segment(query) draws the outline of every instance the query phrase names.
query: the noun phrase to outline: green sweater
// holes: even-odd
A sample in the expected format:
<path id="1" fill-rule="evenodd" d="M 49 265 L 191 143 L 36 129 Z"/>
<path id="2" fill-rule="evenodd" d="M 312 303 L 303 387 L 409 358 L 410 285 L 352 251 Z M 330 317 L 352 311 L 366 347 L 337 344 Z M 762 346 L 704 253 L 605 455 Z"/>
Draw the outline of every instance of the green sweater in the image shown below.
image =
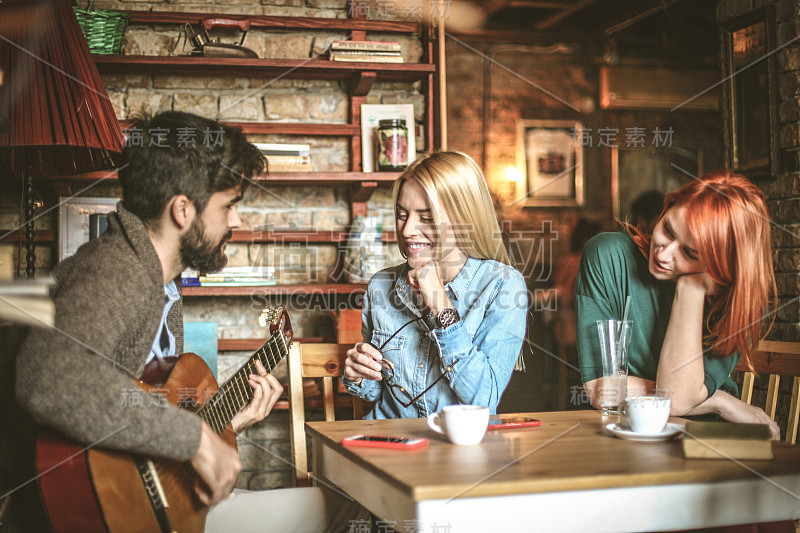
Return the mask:
<path id="1" fill-rule="evenodd" d="M 622 319 L 627 296 L 631 296 L 628 319 L 634 322 L 629 353 L 629 374 L 650 380 L 656 381 L 658 361 L 669 321 L 675 290 L 675 282 L 657 280 L 649 273 L 647 260 L 624 230 L 616 233 L 603 233 L 589 240 L 583 252 L 575 293 L 577 345 L 583 383 L 602 377 L 602 365 L 596 321 L 612 318 Z M 718 388 L 738 397 L 738 388 L 729 376 L 741 356 L 737 353 L 722 359 L 706 353 L 704 357 L 705 382 L 709 398 Z"/>

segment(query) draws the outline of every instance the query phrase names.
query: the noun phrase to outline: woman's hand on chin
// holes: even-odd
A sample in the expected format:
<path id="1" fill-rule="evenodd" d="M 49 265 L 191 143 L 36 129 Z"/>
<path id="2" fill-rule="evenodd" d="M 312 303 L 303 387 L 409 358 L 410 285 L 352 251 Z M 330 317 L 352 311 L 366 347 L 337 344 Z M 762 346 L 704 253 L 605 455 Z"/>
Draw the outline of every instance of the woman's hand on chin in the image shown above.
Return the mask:
<path id="1" fill-rule="evenodd" d="M 415 292 L 422 297 L 424 303 L 429 309 L 435 313 L 445 308 L 453 307 L 445 291 L 443 283 L 439 275 L 438 265 L 434 260 L 421 266 L 411 269 L 408 274 L 407 282 Z"/>
<path id="2" fill-rule="evenodd" d="M 697 272 L 699 273 L 686 274 L 679 277 L 677 282 L 680 286 L 682 284 L 686 287 L 695 290 L 702 290 L 706 296 L 711 296 L 716 295 L 721 291 L 721 286 L 714 282 L 710 276 L 703 272 Z"/>

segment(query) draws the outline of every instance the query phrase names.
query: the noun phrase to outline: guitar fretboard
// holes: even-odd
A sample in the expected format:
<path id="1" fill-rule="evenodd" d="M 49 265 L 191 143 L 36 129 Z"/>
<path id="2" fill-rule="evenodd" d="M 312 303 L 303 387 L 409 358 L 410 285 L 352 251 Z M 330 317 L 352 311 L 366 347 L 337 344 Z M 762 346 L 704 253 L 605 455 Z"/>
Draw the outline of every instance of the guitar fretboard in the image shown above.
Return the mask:
<path id="1" fill-rule="evenodd" d="M 218 392 L 199 409 L 197 413 L 217 434 L 221 434 L 233 418 L 252 398 L 254 391 L 248 382 L 250 374 L 258 374 L 255 363 L 257 359 L 262 363 L 268 372 L 272 372 L 275 367 L 288 352 L 284 336 L 279 331 L 260 348 L 251 357 L 235 374 L 220 386 Z"/>

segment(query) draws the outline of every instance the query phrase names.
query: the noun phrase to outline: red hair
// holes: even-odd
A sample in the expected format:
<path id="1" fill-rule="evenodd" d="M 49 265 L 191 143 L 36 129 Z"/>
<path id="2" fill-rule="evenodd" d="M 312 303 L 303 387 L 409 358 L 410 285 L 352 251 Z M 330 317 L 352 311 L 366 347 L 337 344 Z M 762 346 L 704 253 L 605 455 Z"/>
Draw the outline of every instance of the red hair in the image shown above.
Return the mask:
<path id="1" fill-rule="evenodd" d="M 724 170 L 716 170 L 666 195 L 664 208 L 658 219 L 660 221 L 668 210 L 674 207 L 684 207 L 687 227 L 696 243 L 702 270 L 721 288 L 713 301 L 708 322 L 710 337 L 706 339 L 715 355 L 728 356 L 738 351 L 749 367 L 749 358 L 762 336 L 763 319 L 772 301 L 777 303 L 777 291 L 773 269 L 770 232 L 770 220 L 763 192 L 743 176 Z M 638 248 L 649 258 L 651 238 L 625 222 L 625 227 Z"/>

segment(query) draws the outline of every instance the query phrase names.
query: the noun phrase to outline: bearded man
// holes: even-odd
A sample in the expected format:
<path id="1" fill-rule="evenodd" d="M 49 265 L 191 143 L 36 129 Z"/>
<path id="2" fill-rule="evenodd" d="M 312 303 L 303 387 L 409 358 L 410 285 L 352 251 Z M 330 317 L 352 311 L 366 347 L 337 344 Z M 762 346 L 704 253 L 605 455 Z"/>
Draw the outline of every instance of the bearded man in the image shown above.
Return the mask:
<path id="1" fill-rule="evenodd" d="M 16 357 L 15 393 L 23 414 L 83 445 L 117 450 L 133 454 L 188 462 L 197 474 L 196 497 L 210 509 L 205 531 L 307 531 L 346 530 L 346 518 L 357 506 L 331 491 L 308 488 L 232 493 L 241 465 L 238 454 L 207 423 L 190 411 L 156 401 L 134 408 L 122 405 L 126 392 L 153 367 L 162 367 L 183 349 L 182 304 L 179 275 L 188 267 L 206 271 L 220 270 L 226 263 L 225 244 L 241 221 L 236 207 L 250 179 L 267 171 L 265 159 L 240 130 L 188 113 L 165 112 L 150 118 L 136 119 L 129 131 L 119 178 L 123 199 L 108 219 L 108 229 L 100 238 L 90 241 L 54 269 L 55 329 L 30 329 Z M 251 401 L 233 418 L 232 425 L 237 433 L 268 416 L 283 388 L 259 362 L 248 383 L 254 390 Z M 6 494 L 11 504 L 4 525 L 11 529 L 15 515 L 28 523 L 19 529 L 31 531 L 31 503 L 15 488 Z M 23 443 L 20 460 L 33 456 Z M 27 487 L 26 480 L 17 478 L 18 487 Z"/>

